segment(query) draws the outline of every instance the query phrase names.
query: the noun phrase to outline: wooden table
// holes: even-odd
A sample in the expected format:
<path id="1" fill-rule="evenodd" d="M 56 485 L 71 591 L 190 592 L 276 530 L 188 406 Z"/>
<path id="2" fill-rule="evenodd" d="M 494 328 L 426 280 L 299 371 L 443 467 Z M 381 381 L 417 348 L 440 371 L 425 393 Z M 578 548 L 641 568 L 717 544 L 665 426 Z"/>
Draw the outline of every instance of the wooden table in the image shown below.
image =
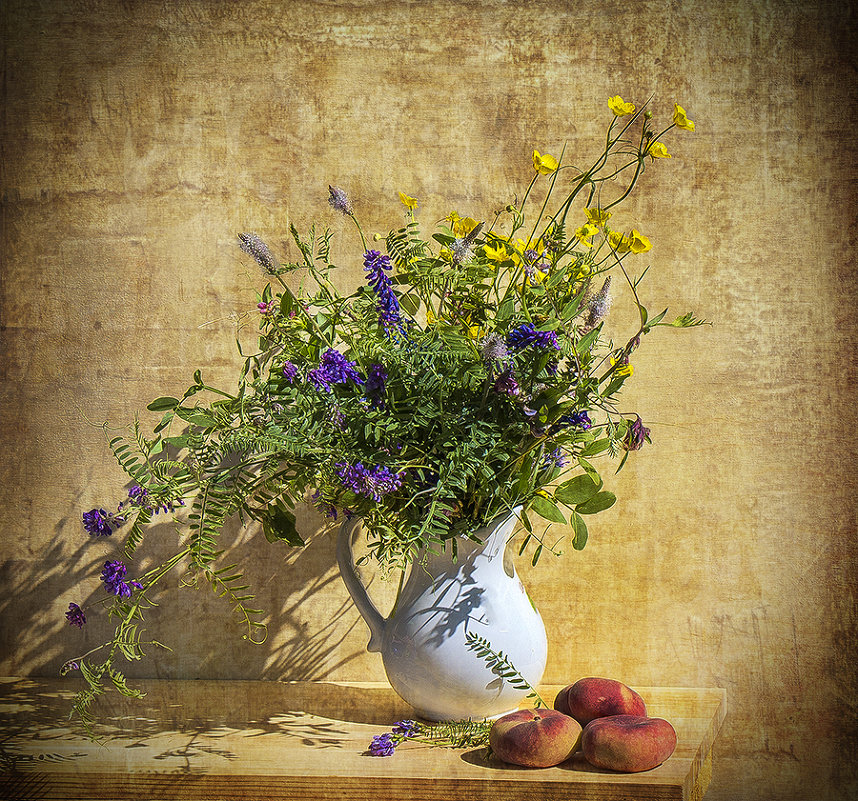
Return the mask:
<path id="1" fill-rule="evenodd" d="M 0 680 L 0 799 L 22 801 L 33 799 L 132 799 L 136 801 L 258 799 L 265 801 L 335 799 L 395 799 L 399 801 L 467 801 L 676 799 L 700 801 L 711 778 L 712 746 L 725 714 L 725 692 L 719 689 L 638 688 L 652 716 L 664 717 L 674 725 L 680 742 L 673 756 L 661 766 L 641 774 L 619 774 L 590 767 L 579 755 L 563 765 L 547 769 L 520 769 L 487 757 L 486 748 L 451 750 L 410 743 L 401 745 L 393 757 L 371 757 L 364 753 L 371 739 L 411 712 L 385 683 L 323 682 L 159 681 L 129 682 L 149 693 L 141 702 L 110 692 L 97 705 L 99 745 L 85 738 L 79 725 L 67 721 L 69 703 L 80 679 L 7 679 Z M 559 687 L 544 687 L 541 695 L 552 700 Z"/>

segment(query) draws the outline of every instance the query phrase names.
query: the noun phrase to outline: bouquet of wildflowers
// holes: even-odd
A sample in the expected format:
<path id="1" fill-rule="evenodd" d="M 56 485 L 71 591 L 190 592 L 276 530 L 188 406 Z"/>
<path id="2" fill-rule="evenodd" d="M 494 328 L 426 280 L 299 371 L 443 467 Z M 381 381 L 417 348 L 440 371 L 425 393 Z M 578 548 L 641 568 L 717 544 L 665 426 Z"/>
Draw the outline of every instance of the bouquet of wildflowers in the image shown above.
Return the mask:
<path id="1" fill-rule="evenodd" d="M 199 370 L 182 398 L 160 397 L 147 408 L 164 414 L 150 437 L 135 424 L 130 434 L 109 443 L 132 486 L 115 511 L 97 507 L 83 515 L 87 532 L 98 537 L 124 531 L 124 558 L 131 561 L 155 514 L 176 514 L 184 547 L 170 560 L 131 580 L 124 560 L 107 561 L 101 575 L 117 627 L 113 641 L 65 664 L 81 670 L 90 687 L 78 696 L 77 711 L 86 720 L 88 703 L 109 682 L 130 695 L 114 658 L 140 659 L 144 642 L 140 625 L 154 587 L 174 566 L 185 565 L 187 584 L 201 578 L 229 600 L 258 642 L 265 628 L 236 567 L 219 563 L 218 534 L 229 517 L 260 523 L 269 541 L 303 545 L 293 509 L 309 500 L 329 518 L 361 517 L 370 555 L 386 570 L 406 567 L 423 548 L 448 549 L 455 558 L 457 542 L 499 515 L 518 509 L 534 565 L 543 549 L 544 526 L 535 525 L 534 516 L 570 526 L 573 549 L 584 548 L 588 534 L 585 517 L 610 507 L 617 498 L 605 489 L 594 460 L 607 455 L 625 459 L 649 440 L 649 430 L 637 415 L 617 411 L 617 396 L 632 373 L 631 354 L 656 326 L 688 327 L 701 323 L 691 313 L 667 322 L 666 311 L 649 316 L 627 264 L 652 247 L 638 229 L 613 227 L 613 214 L 651 162 L 671 158 L 662 138 L 671 128 L 695 129 L 681 107 L 675 106 L 672 121 L 656 134 L 651 113 L 615 97 L 608 102 L 612 115 L 602 152 L 584 167 L 565 163 L 565 157 L 533 152 L 534 175 L 523 196 L 490 216 L 462 216 L 453 210 L 425 239 L 414 198 L 400 192 L 406 222 L 370 248 L 346 191 L 330 187 L 329 206 L 354 222 L 367 280 L 348 295 L 338 287 L 329 230 L 291 231 L 299 259 L 281 262 L 256 234 L 240 234 L 240 246 L 270 278 L 259 297 L 257 350 L 246 358 L 235 388 L 207 387 Z M 636 334 L 618 345 L 602 335 L 616 286 L 626 285 L 640 314 Z M 72 603 L 68 622 L 83 626 L 86 612 Z"/>

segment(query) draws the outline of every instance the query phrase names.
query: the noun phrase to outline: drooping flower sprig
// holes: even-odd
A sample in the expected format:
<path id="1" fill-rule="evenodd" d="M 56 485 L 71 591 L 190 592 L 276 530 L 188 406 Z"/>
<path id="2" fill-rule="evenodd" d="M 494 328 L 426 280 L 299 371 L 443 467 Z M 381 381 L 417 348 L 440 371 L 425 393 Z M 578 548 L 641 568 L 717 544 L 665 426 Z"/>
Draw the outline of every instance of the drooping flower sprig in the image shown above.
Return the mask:
<path id="1" fill-rule="evenodd" d="M 642 302 L 631 265 L 654 248 L 643 223 L 622 218 L 620 206 L 648 167 L 677 167 L 665 139 L 671 129 L 695 130 L 683 107 L 675 105 L 671 122 L 657 130 L 651 112 L 615 96 L 608 101 L 610 117 L 603 147 L 580 164 L 534 148 L 531 179 L 521 198 L 492 214 L 449 212 L 426 238 L 418 198 L 399 192 L 405 219 L 370 249 L 354 203 L 342 187 L 328 187 L 329 209 L 353 221 L 360 241 L 345 244 L 343 256 L 363 277 L 355 291 L 342 292 L 332 257 L 332 232 L 312 225 L 303 234 L 290 224 L 291 251 L 276 255 L 257 233 L 240 233 L 238 246 L 257 263 L 268 281 L 247 314 L 259 327 L 258 350 L 246 358 L 233 388 L 206 385 L 199 369 L 182 397 L 158 397 L 147 409 L 162 416 L 148 437 L 136 422 L 130 435 L 112 438 L 110 446 L 132 487 L 118 506 L 100 505 L 83 514 L 83 529 L 104 543 L 123 531 L 124 560 L 109 558 L 101 571 L 109 614 L 121 621 L 101 663 L 90 652 L 73 660 L 90 686 L 76 705 L 81 717 L 106 680 L 127 691 L 113 658 L 141 658 L 142 614 L 160 580 L 173 568 L 184 567 L 182 584 L 207 584 L 231 604 L 253 642 L 265 639 L 264 612 L 256 608 L 236 565 L 221 565 L 220 530 L 231 516 L 258 523 L 271 543 L 305 544 L 294 514 L 298 503 L 311 502 L 328 521 L 360 516 L 370 556 L 386 571 L 404 569 L 428 548 L 456 552 L 456 543 L 498 516 L 519 507 L 534 565 L 547 545 L 536 518 L 564 527 L 574 549 L 584 548 L 588 535 L 587 517 L 614 505 L 594 462 L 605 456 L 625 460 L 652 438 L 640 416 L 619 406 L 622 388 L 633 374 L 632 354 L 657 326 L 690 327 L 704 322 L 689 312 L 667 323 L 667 309 L 651 316 Z M 183 549 L 161 565 L 131 580 L 133 558 L 158 514 L 172 514 L 183 535 Z M 628 291 L 639 316 L 627 342 L 616 345 L 606 333 L 614 292 Z M 72 603 L 65 615 L 70 626 L 82 627 L 93 610 Z M 387 749 L 403 730 L 376 744 L 379 753 Z"/>
<path id="2" fill-rule="evenodd" d="M 456 748 L 466 748 L 483 747 L 487 745 L 492 721 L 482 720 L 454 721 L 430 724 L 407 720 L 396 722 L 390 731 L 373 737 L 365 753 L 370 756 L 383 757 L 393 756 L 398 746 L 405 742 L 422 744 L 435 747 Z"/>

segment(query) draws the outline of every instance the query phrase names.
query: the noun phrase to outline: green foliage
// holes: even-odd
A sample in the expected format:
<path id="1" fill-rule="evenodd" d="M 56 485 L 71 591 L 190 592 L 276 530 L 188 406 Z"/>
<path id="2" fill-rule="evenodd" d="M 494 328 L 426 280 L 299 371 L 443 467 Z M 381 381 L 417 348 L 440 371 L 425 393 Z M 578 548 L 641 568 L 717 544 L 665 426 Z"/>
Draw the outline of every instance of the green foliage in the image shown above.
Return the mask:
<path id="1" fill-rule="evenodd" d="M 493 673 L 509 683 L 514 688 L 528 691 L 527 699 L 533 699 L 539 708 L 549 708 L 536 689 L 531 686 L 518 671 L 506 655 L 501 651 L 495 651 L 488 640 L 472 633 L 466 632 L 466 646 L 485 661 L 487 666 Z"/>
<path id="2" fill-rule="evenodd" d="M 633 413 L 618 410 L 618 398 L 633 372 L 629 362 L 644 335 L 661 326 L 692 327 L 703 323 L 690 312 L 665 324 L 666 309 L 652 318 L 638 297 L 643 275 L 631 279 L 625 267 L 650 245 L 635 229 L 613 230 L 607 222 L 643 172 L 651 143 L 663 136 L 640 111 L 611 121 L 602 151 L 581 167 L 544 157 L 523 197 L 490 218 L 463 217 L 453 210 L 426 240 L 410 206 L 404 224 L 385 236 L 385 270 L 377 266 L 374 281 L 346 294 L 337 287 L 331 232 L 312 225 L 303 233 L 292 223 L 289 232 L 301 257 L 293 264 L 267 258 L 255 348 L 241 352 L 244 362 L 230 391 L 206 385 L 199 369 L 182 397 L 161 396 L 146 407 L 161 416 L 149 438 L 135 421 L 126 434 L 110 439 L 109 448 L 138 491 L 115 512 L 125 523 L 125 555 L 135 557 L 158 513 L 174 514 L 183 545 L 177 554 L 142 577 L 131 599 L 117 599 L 108 610 L 119 622 L 103 663 L 83 656 L 80 669 L 89 686 L 75 706 L 84 721 L 93 698 L 108 685 L 128 690 L 113 657 L 135 660 L 143 655 L 141 622 L 160 579 L 182 564 L 185 585 L 205 580 L 239 617 L 251 642 L 265 640 L 263 617 L 235 564 L 221 565 L 220 534 L 227 520 L 257 521 L 273 547 L 302 547 L 294 509 L 309 498 L 329 517 L 361 516 L 369 553 L 385 570 L 404 568 L 426 547 L 456 553 L 457 543 L 499 515 L 518 508 L 534 565 L 545 551 L 560 552 L 533 523 L 537 516 L 571 533 L 573 550 L 583 548 L 589 535 L 583 519 L 616 503 L 590 460 L 621 455 L 620 467 L 644 440 L 631 441 Z M 611 270 L 631 295 L 640 323 L 625 345 L 616 346 L 603 336 Z M 505 679 L 520 681 L 506 657 L 475 641 L 474 646 Z M 348 202 L 342 209 L 357 226 L 363 251 L 370 249 Z M 300 290 L 282 279 L 294 270 L 301 274 Z"/>

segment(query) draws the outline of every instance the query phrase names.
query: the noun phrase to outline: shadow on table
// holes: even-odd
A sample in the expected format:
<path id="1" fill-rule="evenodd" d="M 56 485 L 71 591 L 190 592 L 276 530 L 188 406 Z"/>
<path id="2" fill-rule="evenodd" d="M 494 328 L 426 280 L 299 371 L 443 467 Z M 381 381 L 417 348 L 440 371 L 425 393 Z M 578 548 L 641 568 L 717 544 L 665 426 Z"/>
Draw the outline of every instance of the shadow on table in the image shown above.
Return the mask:
<path id="1" fill-rule="evenodd" d="M 535 769 L 506 763 L 493 756 L 489 756 L 489 748 L 481 748 L 466 752 L 461 755 L 462 760 L 468 763 L 482 767 L 502 771 L 530 771 Z M 569 759 L 556 767 L 563 770 L 599 774 L 618 775 L 616 771 L 596 767 L 585 760 L 583 752 L 578 751 Z"/>

